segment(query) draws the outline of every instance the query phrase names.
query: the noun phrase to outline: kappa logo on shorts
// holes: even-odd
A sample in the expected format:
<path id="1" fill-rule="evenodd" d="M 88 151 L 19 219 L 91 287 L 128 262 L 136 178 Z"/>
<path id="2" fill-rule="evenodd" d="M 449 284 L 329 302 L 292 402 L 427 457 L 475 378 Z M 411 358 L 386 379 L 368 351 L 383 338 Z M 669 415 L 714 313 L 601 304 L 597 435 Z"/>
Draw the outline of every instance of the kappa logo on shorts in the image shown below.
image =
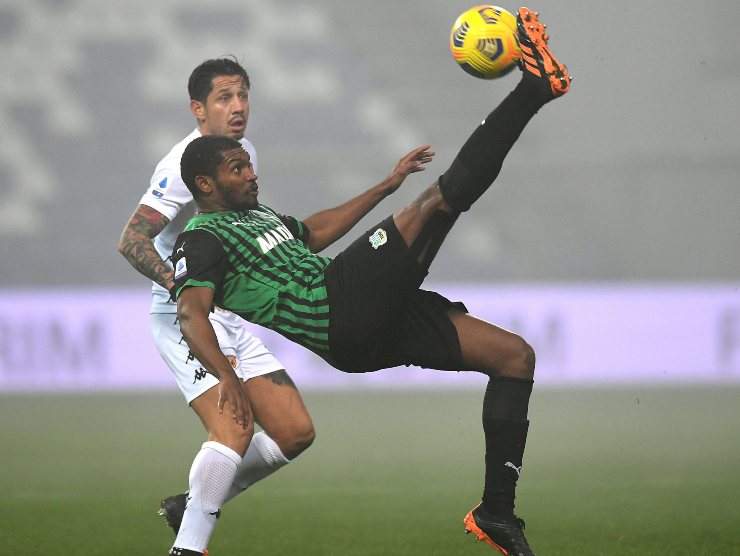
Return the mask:
<path id="1" fill-rule="evenodd" d="M 195 372 L 194 375 L 194 379 L 193 383 L 194 385 L 197 381 L 201 380 L 206 377 L 208 373 L 203 367 L 199 367 Z"/>
<path id="2" fill-rule="evenodd" d="M 377 249 L 381 246 L 387 243 L 387 235 L 384 230 L 379 228 L 369 237 L 369 241 L 373 249 Z"/>

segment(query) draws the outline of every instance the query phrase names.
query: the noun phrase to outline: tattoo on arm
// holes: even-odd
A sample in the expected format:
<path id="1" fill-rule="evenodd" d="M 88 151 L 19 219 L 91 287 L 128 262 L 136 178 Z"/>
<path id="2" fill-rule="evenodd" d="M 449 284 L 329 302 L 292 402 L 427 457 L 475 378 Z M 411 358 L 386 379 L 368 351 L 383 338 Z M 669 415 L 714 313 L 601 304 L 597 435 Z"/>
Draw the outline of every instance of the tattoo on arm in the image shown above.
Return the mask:
<path id="1" fill-rule="evenodd" d="M 118 247 L 119 251 L 137 271 L 166 288 L 172 282 L 173 271 L 162 259 L 154 247 L 153 240 L 163 229 L 169 223 L 169 219 L 156 210 L 144 205 L 139 205 L 129 220 L 121 236 Z"/>

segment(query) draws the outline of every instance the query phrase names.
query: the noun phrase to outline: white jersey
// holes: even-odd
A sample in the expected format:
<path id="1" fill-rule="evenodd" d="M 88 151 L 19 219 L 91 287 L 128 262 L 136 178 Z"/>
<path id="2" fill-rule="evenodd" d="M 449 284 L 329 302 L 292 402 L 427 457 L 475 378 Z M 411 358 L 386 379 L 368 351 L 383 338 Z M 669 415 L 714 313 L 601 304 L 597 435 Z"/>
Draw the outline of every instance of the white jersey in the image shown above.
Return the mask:
<path id="1" fill-rule="evenodd" d="M 195 205 L 192 195 L 182 180 L 180 165 L 182 155 L 187 145 L 202 134 L 197 128 L 176 145 L 171 150 L 158 164 L 151 179 L 149 187 L 139 203 L 153 208 L 168 218 L 170 222 L 154 239 L 154 246 L 162 259 L 171 264 L 170 257 L 177 237 L 195 212 Z M 167 290 L 153 282 L 151 313 L 177 313 L 176 304 L 170 301 Z M 243 138 L 240 143 L 249 154 L 255 173 L 257 172 L 257 158 L 255 148 L 248 140 Z"/>

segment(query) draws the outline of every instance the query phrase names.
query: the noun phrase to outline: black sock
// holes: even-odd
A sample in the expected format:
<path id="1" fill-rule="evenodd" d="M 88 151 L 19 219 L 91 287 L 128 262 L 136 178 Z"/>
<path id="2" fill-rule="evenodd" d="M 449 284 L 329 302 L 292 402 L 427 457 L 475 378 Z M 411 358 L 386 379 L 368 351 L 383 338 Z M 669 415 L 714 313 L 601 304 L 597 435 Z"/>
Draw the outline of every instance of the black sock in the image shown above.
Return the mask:
<path id="1" fill-rule="evenodd" d="M 527 412 L 533 381 L 529 380 L 496 377 L 490 379 L 484 397 L 482 416 L 486 447 L 485 464 L 486 468 L 482 507 L 488 515 L 502 517 L 513 515 L 516 484 L 520 474 L 528 427 Z"/>
<path id="2" fill-rule="evenodd" d="M 461 149 L 449 168 L 439 179 L 440 189 L 446 202 L 458 211 L 467 211 L 474 202 L 488 189 L 500 172 L 504 159 L 529 121 L 544 104 L 540 88 L 530 80 L 523 79 L 517 86 L 488 116 L 471 135 Z"/>
<path id="3" fill-rule="evenodd" d="M 483 403 L 483 419 L 489 418 L 516 421 L 526 421 L 528 417 L 528 407 L 534 381 L 523 379 L 507 377 L 491 377 L 488 382 Z"/>

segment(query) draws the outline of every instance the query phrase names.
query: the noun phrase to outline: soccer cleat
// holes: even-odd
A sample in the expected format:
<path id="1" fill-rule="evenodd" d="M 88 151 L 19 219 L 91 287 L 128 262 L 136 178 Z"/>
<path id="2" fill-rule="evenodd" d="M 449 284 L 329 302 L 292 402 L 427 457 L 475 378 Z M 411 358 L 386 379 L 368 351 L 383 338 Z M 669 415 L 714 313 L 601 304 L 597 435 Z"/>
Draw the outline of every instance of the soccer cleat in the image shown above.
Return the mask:
<path id="1" fill-rule="evenodd" d="M 545 26 L 538 21 L 538 12 L 533 12 L 524 6 L 518 10 L 517 21 L 517 33 L 522 56 L 520 65 L 525 75 L 546 81 L 554 99 L 568 92 L 572 78 L 567 72 L 567 67 L 556 59 L 548 48 L 549 35 L 545 32 Z"/>
<path id="2" fill-rule="evenodd" d="M 164 516 L 167 525 L 174 530 L 175 535 L 178 534 L 187 502 L 187 493 L 183 493 L 177 495 L 171 496 L 161 500 L 158 515 Z M 203 556 L 208 556 L 208 549 L 204 549 Z"/>
<path id="3" fill-rule="evenodd" d="M 479 542 L 483 541 L 506 556 L 535 556 L 524 535 L 525 522 L 515 516 L 501 519 L 483 519 L 478 515 L 480 504 L 466 515 L 464 522 L 466 529 L 466 534 L 473 533 Z"/>
<path id="4" fill-rule="evenodd" d="M 187 502 L 187 493 L 183 493 L 177 495 L 171 496 L 161 500 L 158 514 L 164 516 L 167 525 L 174 531 L 175 535 L 178 534 Z"/>

